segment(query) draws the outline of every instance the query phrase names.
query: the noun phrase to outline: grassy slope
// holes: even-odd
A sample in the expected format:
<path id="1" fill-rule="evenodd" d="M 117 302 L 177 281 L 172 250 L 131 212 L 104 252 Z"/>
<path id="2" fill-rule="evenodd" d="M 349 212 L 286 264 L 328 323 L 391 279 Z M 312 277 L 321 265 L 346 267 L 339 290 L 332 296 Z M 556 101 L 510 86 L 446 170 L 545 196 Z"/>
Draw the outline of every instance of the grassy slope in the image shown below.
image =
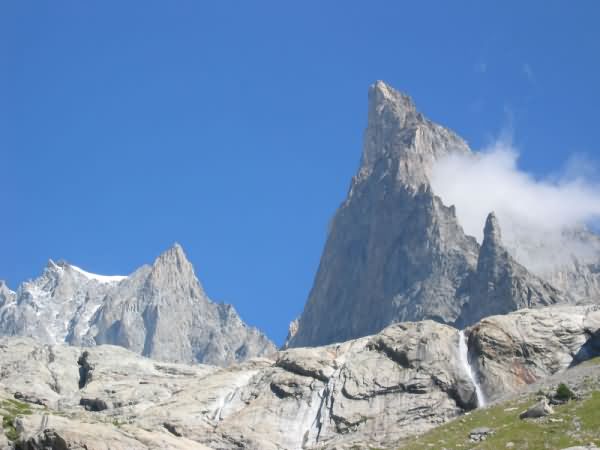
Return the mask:
<path id="1" fill-rule="evenodd" d="M 6 436 L 9 440 L 14 441 L 19 436 L 15 428 L 14 420 L 19 416 L 32 414 L 31 410 L 28 404 L 11 399 L 0 400 L 0 414 L 2 417 L 2 428 Z"/>
<path id="2" fill-rule="evenodd" d="M 594 391 L 588 397 L 578 401 L 572 401 L 565 405 L 555 407 L 555 414 L 542 419 L 530 420 L 520 420 L 518 414 L 537 401 L 532 397 L 526 400 L 516 400 L 476 411 L 456 419 L 404 444 L 401 448 L 406 449 L 442 448 L 451 449 L 505 449 L 508 442 L 514 442 L 514 449 L 558 449 L 576 445 L 594 443 L 600 446 L 600 391 Z M 479 443 L 470 443 L 469 438 L 470 431 L 479 427 L 491 427 L 496 433 Z"/>

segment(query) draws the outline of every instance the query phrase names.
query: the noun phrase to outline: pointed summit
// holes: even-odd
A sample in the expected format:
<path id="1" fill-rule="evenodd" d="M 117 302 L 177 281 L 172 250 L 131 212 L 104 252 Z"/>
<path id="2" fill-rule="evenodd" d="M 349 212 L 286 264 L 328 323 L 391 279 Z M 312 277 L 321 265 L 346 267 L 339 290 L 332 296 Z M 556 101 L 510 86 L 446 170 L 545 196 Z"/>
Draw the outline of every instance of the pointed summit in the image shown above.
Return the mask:
<path id="1" fill-rule="evenodd" d="M 181 272 L 188 270 L 193 270 L 192 266 L 185 253 L 182 247 L 179 243 L 175 242 L 172 247 L 171 247 L 160 255 L 154 262 L 153 266 L 170 265 L 177 267 L 177 270 Z"/>
<path id="2" fill-rule="evenodd" d="M 46 263 L 46 268 L 53 271 L 60 271 L 65 264 L 64 261 L 60 261 L 56 262 L 53 259 L 49 258 L 47 264 Z"/>
<path id="3" fill-rule="evenodd" d="M 0 334 L 31 336 L 45 343 L 52 344 L 63 342 L 79 346 L 89 346 L 105 344 L 119 345 L 142 355 L 165 361 L 226 365 L 252 357 L 270 354 L 276 349 L 264 334 L 243 322 L 233 308 L 214 303 L 209 299 L 195 275 L 192 265 L 179 244 L 175 244 L 157 257 L 152 265 L 144 265 L 128 276 L 108 276 L 91 273 L 73 265 L 50 260 L 42 275 L 36 279 L 23 283 L 15 294 L 0 282 Z"/>
<path id="4" fill-rule="evenodd" d="M 379 79 L 373 84 L 369 88 L 368 98 L 369 102 L 369 124 L 385 119 L 387 115 L 397 120 L 399 126 L 404 126 L 409 118 L 415 119 L 417 113 L 415 105 L 411 98 L 407 95 L 396 90 Z"/>
<path id="5" fill-rule="evenodd" d="M 455 152 L 465 154 L 471 152 L 465 142 L 454 133 L 426 119 L 417 109 L 413 101 L 409 96 L 394 89 L 382 81 L 378 81 L 369 87 L 368 100 L 368 116 L 367 127 L 364 138 L 361 166 L 355 180 L 357 184 L 365 180 L 373 174 L 378 180 L 385 179 L 392 183 L 408 186 L 414 191 L 429 183 L 429 174 L 435 161 L 439 158 Z"/>
<path id="6" fill-rule="evenodd" d="M 520 309 L 551 305 L 563 301 L 561 294 L 555 287 L 531 273 L 523 266 L 514 260 L 502 244 L 500 226 L 496 215 L 492 212 L 487 217 L 484 229 L 484 238 L 479 254 L 476 271 L 468 282 L 468 300 L 464 305 L 456 324 L 460 328 L 476 322 L 484 317 L 499 314 L 503 314 Z"/>
<path id="7" fill-rule="evenodd" d="M 348 196 L 332 220 L 328 237 L 311 293 L 297 326 L 297 332 L 290 336 L 289 347 L 321 345 L 376 333 L 392 322 L 430 318 L 439 321 L 453 322 L 459 313 L 460 303 L 454 298 L 461 283 L 474 269 L 479 249 L 475 239 L 465 236 L 457 221 L 454 210 L 446 208 L 430 188 L 429 177 L 435 160 L 452 153 L 471 153 L 466 143 L 452 132 L 428 120 L 418 112 L 411 98 L 378 81 L 369 87 L 368 119 L 360 168 L 352 181 Z"/>
<path id="8" fill-rule="evenodd" d="M 0 307 L 2 306 L 9 301 L 14 299 L 16 293 L 9 288 L 4 280 L 0 280 Z"/>
<path id="9" fill-rule="evenodd" d="M 198 296 L 202 297 L 206 296 L 204 289 L 200 281 L 196 277 L 192 263 L 188 259 L 181 245 L 175 242 L 174 245 L 157 257 L 152 266 L 152 276 L 153 282 L 160 286 L 175 283 L 185 290 L 187 285 L 187 287 L 194 286 L 192 289 L 197 292 Z"/>
<path id="10" fill-rule="evenodd" d="M 502 240 L 501 233 L 500 225 L 498 220 L 494 212 L 490 212 L 487 218 L 484 229 L 484 242 L 488 241 L 489 244 L 501 245 Z"/>

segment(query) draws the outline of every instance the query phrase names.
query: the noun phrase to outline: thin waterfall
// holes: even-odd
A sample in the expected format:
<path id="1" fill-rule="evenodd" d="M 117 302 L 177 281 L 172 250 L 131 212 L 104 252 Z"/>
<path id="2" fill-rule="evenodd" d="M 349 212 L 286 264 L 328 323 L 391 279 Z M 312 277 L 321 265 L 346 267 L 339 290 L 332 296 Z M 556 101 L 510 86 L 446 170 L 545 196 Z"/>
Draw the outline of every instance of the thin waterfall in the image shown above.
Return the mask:
<path id="1" fill-rule="evenodd" d="M 477 399 L 478 407 L 482 407 L 485 406 L 485 398 L 480 385 L 475 375 L 469 362 L 468 355 L 468 350 L 466 338 L 463 330 L 459 330 L 459 357 L 465 371 L 469 378 L 475 386 L 476 395 Z"/>

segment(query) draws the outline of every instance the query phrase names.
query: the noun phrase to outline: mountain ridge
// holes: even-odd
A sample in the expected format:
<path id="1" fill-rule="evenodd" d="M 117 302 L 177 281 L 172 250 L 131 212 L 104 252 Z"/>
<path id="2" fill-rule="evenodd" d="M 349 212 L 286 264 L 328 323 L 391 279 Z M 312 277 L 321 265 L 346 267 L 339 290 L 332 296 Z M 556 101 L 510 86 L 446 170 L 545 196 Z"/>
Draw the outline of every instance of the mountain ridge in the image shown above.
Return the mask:
<path id="1" fill-rule="evenodd" d="M 115 344 L 161 360 L 184 362 L 207 362 L 223 365 L 275 351 L 273 344 L 258 330 L 243 323 L 232 306 L 212 302 L 206 294 L 181 246 L 176 244 L 157 257 L 153 264 L 142 266 L 126 277 L 93 274 L 62 261 L 56 263 L 51 260 L 38 278 L 23 283 L 14 294 L 8 294 L 6 284 L 0 286 L 0 334 L 32 336 L 50 344 L 62 342 L 78 345 Z"/>

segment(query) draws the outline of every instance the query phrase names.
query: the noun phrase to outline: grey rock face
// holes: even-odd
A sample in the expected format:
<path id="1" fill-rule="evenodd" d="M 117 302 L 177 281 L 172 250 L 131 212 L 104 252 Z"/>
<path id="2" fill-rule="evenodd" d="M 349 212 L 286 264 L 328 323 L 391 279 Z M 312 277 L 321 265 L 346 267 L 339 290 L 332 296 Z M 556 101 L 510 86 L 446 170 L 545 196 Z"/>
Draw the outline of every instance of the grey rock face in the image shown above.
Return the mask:
<path id="1" fill-rule="evenodd" d="M 51 408 L 49 418 L 43 419 L 47 411 L 41 410 L 22 420 L 22 440 L 42 443 L 51 438 L 45 434 L 49 429 L 63 440 L 89 442 L 89 449 L 105 435 L 118 448 L 161 448 L 156 442 L 175 437 L 212 448 L 288 449 L 319 448 L 359 441 L 374 443 L 395 441 L 407 435 L 426 430 L 473 407 L 473 387 L 457 360 L 458 330 L 428 321 L 394 326 L 377 335 L 333 346 L 317 348 L 296 348 L 279 353 L 276 360 L 258 359 L 224 369 L 214 367 L 161 363 L 140 357 L 122 348 L 103 345 L 86 349 L 90 372 L 88 381 L 80 389 L 79 366 L 82 349 L 63 345 L 45 346 L 27 338 L 0 338 L 0 399 L 4 388 L 8 397 L 18 390 L 24 398 L 40 398 Z M 154 430 L 147 441 L 135 442 L 142 430 Z M 117 428 L 105 426 L 112 421 L 123 425 Z M 76 426 L 79 421 L 89 423 L 82 428 Z M 59 411 L 62 417 L 54 417 L 51 411 Z"/>
<path id="2" fill-rule="evenodd" d="M 417 111 L 411 99 L 379 81 L 369 89 L 369 112 L 360 167 L 352 182 L 347 197 L 334 216 L 313 286 L 295 332 L 286 344 L 290 347 L 328 344 L 375 333 L 393 322 L 430 319 L 445 323 L 469 324 L 488 314 L 504 313 L 521 308 L 579 301 L 600 303 L 600 238 L 581 232 L 582 247 L 597 249 L 586 261 L 571 258 L 561 270 L 534 274 L 509 254 L 514 251 L 523 260 L 536 260 L 536 248 L 525 245 L 507 251 L 502 245 L 498 227 L 494 224 L 481 248 L 474 238 L 465 235 L 452 207 L 445 206 L 430 188 L 430 173 L 436 161 L 450 154 L 471 154 L 467 144 L 452 132 L 430 121 Z"/>
<path id="3" fill-rule="evenodd" d="M 553 270 L 539 270 L 539 275 L 562 291 L 567 293 L 576 301 L 581 303 L 590 302 L 598 303 L 600 298 L 600 237 L 586 229 L 564 231 L 569 244 L 577 247 L 578 256 L 561 257 L 562 264 Z M 529 257 L 534 258 L 536 254 L 534 250 Z"/>
<path id="4" fill-rule="evenodd" d="M 430 122 L 417 112 L 411 100 L 379 81 L 369 90 L 369 115 L 361 166 L 353 181 L 347 198 L 334 217 L 313 287 L 290 346 L 320 345 L 375 333 L 392 322 L 430 318 L 438 321 L 452 323 L 458 316 L 462 305 L 456 299 L 456 291 L 475 268 L 479 249 L 475 239 L 464 235 L 452 208 L 447 208 L 430 190 L 428 180 L 429 172 L 435 159 L 453 152 L 469 152 L 467 145 L 453 133 Z"/>
<path id="5" fill-rule="evenodd" d="M 89 327 L 89 322 L 108 291 L 118 284 L 120 278 L 95 278 L 63 262 L 54 263 L 51 259 L 39 278 L 23 283 L 9 301 L 0 306 L 0 334 L 32 336 L 48 343 L 75 341 L 79 343 Z"/>
<path id="6" fill-rule="evenodd" d="M 467 330 L 469 351 L 471 363 L 476 370 L 481 385 L 487 397 L 493 400 L 509 392 L 515 392 L 524 386 L 545 378 L 580 362 L 600 354 L 600 305 L 570 306 L 561 305 L 537 309 L 525 309 L 505 315 L 499 315 L 485 318 Z"/>
<path id="7" fill-rule="evenodd" d="M 4 306 L 4 305 L 14 301 L 16 297 L 16 293 L 9 289 L 5 282 L 2 280 L 0 280 L 0 308 Z"/>
<path id="8" fill-rule="evenodd" d="M 69 264 L 50 262 L 40 278 L 23 284 L 15 295 L 0 294 L 8 299 L 0 307 L 0 334 L 37 337 L 41 342 L 52 344 L 64 342 L 74 345 L 114 344 L 122 346 L 140 354 L 161 360 L 183 362 L 204 362 L 219 365 L 225 365 L 251 357 L 268 354 L 276 349 L 262 333 L 242 322 L 232 306 L 212 303 L 205 293 L 181 247 L 176 245 L 156 259 L 153 265 L 142 267 L 127 277 L 106 277 L 89 274 Z"/>
<path id="9" fill-rule="evenodd" d="M 498 314 L 505 314 L 519 309 L 546 306 L 566 301 L 566 296 L 551 285 L 532 274 L 514 260 L 502 244 L 500 227 L 497 219 L 492 212 L 487 219 L 484 231 L 484 239 L 480 250 L 476 272 L 471 277 L 466 284 L 465 289 L 468 300 L 464 305 L 460 316 L 457 320 L 457 325 L 461 327 L 474 323 L 485 317 Z"/>
<path id="10" fill-rule="evenodd" d="M 274 359 L 258 358 L 225 368 L 160 362 L 142 357 L 121 347 L 107 345 L 85 348 L 61 345 L 42 345 L 30 338 L 0 337 L 0 400 L 12 398 L 18 390 L 20 398 L 41 399 L 48 408 L 32 404 L 33 414 L 20 419 L 21 441 L 39 444 L 61 439 L 73 447 L 102 448 L 103 438 L 113 448 L 243 448 L 260 450 L 388 447 L 397 448 L 398 441 L 432 428 L 474 407 L 475 388 L 459 358 L 459 330 L 431 321 L 394 324 L 378 334 L 339 344 L 313 348 L 294 348 L 278 353 Z M 590 341 L 594 335 L 600 340 L 600 307 L 562 306 L 530 310 L 487 318 L 467 330 L 471 362 L 488 398 L 493 399 L 562 371 L 576 362 L 600 353 L 600 345 L 595 351 Z M 85 350 L 89 370 L 84 385 L 80 383 L 81 357 Z M 90 402 L 101 407 L 89 408 Z"/>

